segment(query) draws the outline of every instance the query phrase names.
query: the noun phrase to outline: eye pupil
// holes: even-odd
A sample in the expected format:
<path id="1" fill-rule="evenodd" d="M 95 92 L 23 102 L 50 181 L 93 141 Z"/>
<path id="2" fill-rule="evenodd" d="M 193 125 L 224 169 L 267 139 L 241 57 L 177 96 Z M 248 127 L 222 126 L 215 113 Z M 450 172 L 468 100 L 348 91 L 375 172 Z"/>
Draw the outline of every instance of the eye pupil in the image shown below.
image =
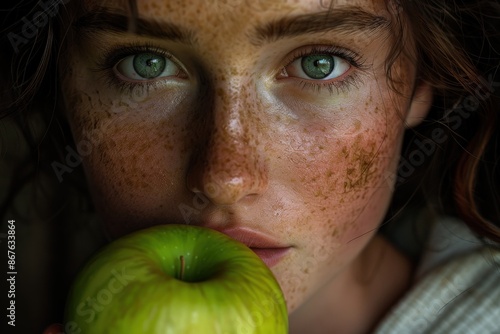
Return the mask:
<path id="1" fill-rule="evenodd" d="M 155 78 L 162 74 L 166 66 L 166 62 L 165 57 L 150 53 L 142 53 L 135 56 L 133 62 L 134 69 L 138 75 L 144 78 L 149 79 Z"/>
<path id="2" fill-rule="evenodd" d="M 335 66 L 335 62 L 333 56 L 329 55 L 309 55 L 311 56 L 306 56 L 302 58 L 302 68 L 305 74 L 309 76 L 314 79 L 322 79 L 326 77 L 331 74 Z"/>

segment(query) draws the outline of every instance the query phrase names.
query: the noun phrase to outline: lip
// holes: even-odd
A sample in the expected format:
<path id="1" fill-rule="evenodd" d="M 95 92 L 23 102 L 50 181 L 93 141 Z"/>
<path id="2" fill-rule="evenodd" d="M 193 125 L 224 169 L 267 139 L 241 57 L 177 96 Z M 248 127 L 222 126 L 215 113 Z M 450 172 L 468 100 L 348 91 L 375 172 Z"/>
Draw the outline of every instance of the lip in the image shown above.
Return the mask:
<path id="1" fill-rule="evenodd" d="M 232 238 L 243 243 L 256 253 L 268 267 L 272 267 L 279 263 L 288 252 L 291 247 L 276 240 L 265 233 L 244 227 L 233 227 L 231 228 L 213 228 L 216 230 L 227 235 Z"/>
<path id="2" fill-rule="evenodd" d="M 278 264 L 290 249 L 290 247 L 284 248 L 254 248 L 250 247 L 262 260 L 266 265 L 270 268 Z"/>

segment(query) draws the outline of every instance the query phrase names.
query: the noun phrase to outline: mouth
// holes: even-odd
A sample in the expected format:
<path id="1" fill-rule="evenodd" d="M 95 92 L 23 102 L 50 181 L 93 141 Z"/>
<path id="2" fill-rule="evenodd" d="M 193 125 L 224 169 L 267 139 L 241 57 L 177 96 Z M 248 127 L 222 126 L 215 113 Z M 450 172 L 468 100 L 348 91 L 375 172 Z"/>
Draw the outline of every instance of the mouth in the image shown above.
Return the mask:
<path id="1" fill-rule="evenodd" d="M 243 227 L 235 227 L 231 228 L 221 229 L 214 228 L 220 232 L 223 233 L 236 240 L 241 242 L 247 246 L 259 256 L 266 265 L 270 268 L 278 264 L 285 256 L 291 248 L 290 246 L 286 245 L 259 231 Z"/>

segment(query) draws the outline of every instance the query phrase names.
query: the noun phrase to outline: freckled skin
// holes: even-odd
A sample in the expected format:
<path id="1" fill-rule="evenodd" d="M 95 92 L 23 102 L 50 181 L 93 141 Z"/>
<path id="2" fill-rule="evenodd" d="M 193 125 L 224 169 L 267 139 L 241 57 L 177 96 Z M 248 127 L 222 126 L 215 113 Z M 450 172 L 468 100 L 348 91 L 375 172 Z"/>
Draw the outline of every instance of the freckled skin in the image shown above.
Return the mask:
<path id="1" fill-rule="evenodd" d="M 138 100 L 110 85 L 91 69 L 94 60 L 102 56 L 100 50 L 108 45 L 119 45 L 129 39 L 140 42 L 151 39 L 103 34 L 94 40 L 70 44 L 68 56 L 61 66 L 65 107 L 76 143 L 87 140 L 93 143 L 91 153 L 84 155 L 83 164 L 97 209 L 111 238 L 152 225 L 185 222 L 179 205 L 194 207 L 195 194 L 201 194 L 210 201 L 190 217 L 190 224 L 210 224 L 223 227 L 235 224 L 261 230 L 294 248 L 279 264 L 272 268 L 284 291 L 292 319 L 308 301 L 320 298 L 325 285 L 348 293 L 351 283 L 345 278 L 364 265 L 365 253 L 371 252 L 375 231 L 381 222 L 391 198 L 391 185 L 387 180 L 387 173 L 395 172 L 404 128 L 404 121 L 409 112 L 411 90 L 416 69 L 402 58 L 396 66 L 401 66 L 402 94 L 394 94 L 387 85 L 383 65 L 390 40 L 384 37 L 323 35 L 312 37 L 302 36 L 264 45 L 253 45 L 248 38 L 252 27 L 289 14 L 307 13 L 324 9 L 319 1 L 230 1 L 225 6 L 215 1 L 150 1 L 138 1 L 140 16 L 170 21 L 193 30 L 195 43 L 187 46 L 160 40 L 155 42 L 174 55 L 188 70 L 188 78 L 167 78 Z M 286 64 L 282 62 L 295 48 L 332 40 L 331 44 L 353 45 L 362 52 L 372 66 L 361 75 L 358 83 L 345 90 L 305 89 L 294 79 L 279 80 L 275 77 Z M 385 13 L 385 5 L 380 1 L 348 1 L 375 13 Z M 119 7 L 120 1 L 110 1 L 106 5 Z M 89 9 L 100 2 L 87 1 Z M 333 8 L 344 5 L 339 2 Z"/>

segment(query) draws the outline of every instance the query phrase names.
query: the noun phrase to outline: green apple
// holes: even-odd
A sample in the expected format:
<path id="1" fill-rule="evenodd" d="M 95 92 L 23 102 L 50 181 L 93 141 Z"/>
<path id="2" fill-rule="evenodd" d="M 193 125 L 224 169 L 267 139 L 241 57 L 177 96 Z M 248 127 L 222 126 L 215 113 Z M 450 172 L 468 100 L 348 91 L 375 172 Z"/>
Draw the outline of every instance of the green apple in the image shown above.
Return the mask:
<path id="1" fill-rule="evenodd" d="M 271 271 L 253 251 L 243 244 L 209 228 L 184 225 L 161 225 L 136 232 L 112 242 L 90 260 L 78 275 L 71 288 L 65 310 L 65 333 L 84 333 L 99 334 L 103 333 L 138 334 L 146 333 L 199 334 L 233 333 L 238 334 L 254 333 L 273 334 L 288 333 L 288 319 L 286 305 L 281 289 Z"/>

